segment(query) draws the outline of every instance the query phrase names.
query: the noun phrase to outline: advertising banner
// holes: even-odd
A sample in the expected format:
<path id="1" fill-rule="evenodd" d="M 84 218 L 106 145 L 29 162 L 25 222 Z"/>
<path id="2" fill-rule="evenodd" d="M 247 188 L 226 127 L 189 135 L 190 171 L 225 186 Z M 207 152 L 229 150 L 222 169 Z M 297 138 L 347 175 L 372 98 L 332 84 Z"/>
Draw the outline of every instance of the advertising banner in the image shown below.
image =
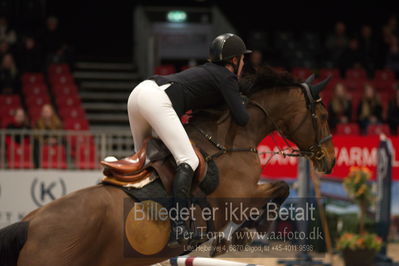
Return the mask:
<path id="1" fill-rule="evenodd" d="M 336 164 L 332 173 L 328 177 L 344 178 L 348 173 L 351 166 L 361 166 L 369 168 L 373 173 L 373 180 L 376 176 L 377 162 L 377 151 L 379 146 L 380 140 L 378 136 L 334 136 L 333 141 L 336 157 Z M 260 159 L 262 167 L 262 176 L 266 178 L 297 178 L 297 157 L 284 157 L 280 154 L 276 155 L 271 155 L 269 152 L 264 154 L 260 154 Z M 273 151 L 277 152 L 282 149 L 288 148 L 286 144 L 281 138 L 274 134 L 274 138 L 268 137 L 263 140 L 258 147 L 259 153 Z M 390 138 L 393 147 L 392 164 L 392 175 L 394 180 L 399 180 L 399 157 L 397 154 L 399 151 L 399 136 Z"/>
<path id="2" fill-rule="evenodd" d="M 102 176 L 100 171 L 77 171 L 43 170 L 5 170 L 0 172 L 0 228 L 18 221 L 33 210 L 44 205 L 73 191 L 90 186 L 96 185 Z"/>

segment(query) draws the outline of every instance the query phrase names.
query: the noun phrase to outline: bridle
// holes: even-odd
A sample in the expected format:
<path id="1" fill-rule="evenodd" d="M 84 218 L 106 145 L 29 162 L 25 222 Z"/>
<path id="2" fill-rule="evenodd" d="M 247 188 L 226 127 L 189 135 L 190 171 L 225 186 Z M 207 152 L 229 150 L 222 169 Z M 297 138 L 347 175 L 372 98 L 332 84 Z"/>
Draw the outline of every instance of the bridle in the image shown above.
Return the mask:
<path id="1" fill-rule="evenodd" d="M 204 137 L 220 151 L 208 156 L 204 159 L 208 161 L 218 157 L 226 153 L 237 152 L 252 152 L 260 154 L 270 154 L 275 155 L 279 154 L 285 157 L 289 156 L 294 157 L 306 157 L 310 159 L 319 161 L 325 157 L 325 153 L 321 147 L 322 144 L 332 139 L 332 134 L 322 138 L 317 121 L 318 117 L 316 113 L 316 104 L 321 103 L 322 105 L 322 100 L 318 95 L 316 100 L 312 94 L 309 85 L 303 82 L 300 87 L 305 97 L 307 109 L 310 113 L 312 121 L 312 125 L 315 132 L 315 143 L 306 149 L 295 149 L 289 144 L 287 136 L 275 122 L 267 109 L 254 100 L 251 100 L 247 103 L 253 105 L 262 111 L 262 112 L 271 122 L 274 128 L 280 135 L 287 146 L 287 148 L 283 149 L 279 146 L 271 134 L 272 138 L 278 148 L 279 152 L 273 151 L 263 152 L 259 153 L 257 149 L 253 147 L 247 148 L 229 148 L 215 141 L 212 136 L 208 134 L 198 127 L 194 126 L 200 133 Z M 302 127 L 307 117 L 307 113 L 299 124 L 292 133 L 293 134 Z"/>
<path id="2" fill-rule="evenodd" d="M 312 94 L 308 84 L 302 83 L 300 87 L 305 97 L 307 109 L 310 113 L 312 121 L 312 126 L 314 130 L 315 134 L 315 140 L 314 144 L 310 146 L 306 149 L 295 149 L 289 144 L 287 136 L 275 122 L 267 109 L 255 101 L 251 99 L 250 103 L 260 109 L 271 122 L 276 130 L 280 135 L 287 146 L 285 149 L 281 149 L 274 139 L 272 134 L 273 140 L 280 151 L 276 152 L 262 152 L 263 154 L 267 153 L 276 154 L 280 154 L 284 156 L 299 157 L 308 157 L 309 159 L 318 160 L 316 161 L 322 160 L 325 156 L 325 152 L 322 150 L 321 145 L 326 142 L 332 139 L 332 135 L 330 134 L 322 138 L 321 133 L 319 129 L 319 124 L 317 123 L 318 117 L 316 113 L 316 104 L 323 104 L 322 100 L 318 95 L 316 100 Z M 297 127 L 288 135 L 292 135 L 302 127 L 307 118 L 307 113 L 301 121 Z M 289 149 L 289 152 L 284 152 Z"/>

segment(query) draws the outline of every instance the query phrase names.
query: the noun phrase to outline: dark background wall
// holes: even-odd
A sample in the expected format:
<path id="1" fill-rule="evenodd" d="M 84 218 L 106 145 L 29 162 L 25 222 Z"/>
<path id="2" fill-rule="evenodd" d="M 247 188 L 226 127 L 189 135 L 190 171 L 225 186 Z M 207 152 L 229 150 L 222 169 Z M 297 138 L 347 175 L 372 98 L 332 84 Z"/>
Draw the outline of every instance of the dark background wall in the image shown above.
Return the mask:
<path id="1" fill-rule="evenodd" d="M 95 56 L 99 55 L 121 57 L 131 55 L 132 39 L 132 10 L 137 4 L 183 6 L 204 6 L 217 4 L 243 37 L 247 38 L 249 33 L 254 30 L 264 31 L 271 33 L 276 30 L 287 30 L 298 32 L 309 30 L 325 33 L 331 31 L 335 22 L 342 19 L 348 26 L 348 31 L 356 33 L 362 24 L 371 24 L 378 32 L 390 15 L 398 14 L 398 5 L 391 1 L 320 1 L 313 3 L 306 1 L 226 1 L 192 0 L 178 1 L 174 0 L 162 1 L 144 1 L 122 0 L 107 1 L 97 0 L 0 0 L 1 13 L 8 12 L 11 21 L 19 27 L 24 27 L 27 31 L 44 23 L 44 18 L 49 15 L 59 16 L 61 27 L 67 39 L 75 48 L 76 53 Z"/>

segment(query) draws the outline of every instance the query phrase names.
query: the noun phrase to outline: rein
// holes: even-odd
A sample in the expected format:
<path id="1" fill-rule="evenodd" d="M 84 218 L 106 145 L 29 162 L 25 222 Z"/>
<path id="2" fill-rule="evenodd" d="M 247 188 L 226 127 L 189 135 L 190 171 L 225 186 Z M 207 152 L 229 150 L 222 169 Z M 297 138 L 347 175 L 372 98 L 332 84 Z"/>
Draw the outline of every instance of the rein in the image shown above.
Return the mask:
<path id="1" fill-rule="evenodd" d="M 273 155 L 269 160 L 275 155 L 279 154 L 284 157 L 306 157 L 317 160 L 321 160 L 325 155 L 321 148 L 321 144 L 333 139 L 331 134 L 321 139 L 317 121 L 318 118 L 315 111 L 315 106 L 317 103 L 321 103 L 321 97 L 315 100 L 312 95 L 309 87 L 305 82 L 299 86 L 304 93 L 307 104 L 307 108 L 310 112 L 312 120 L 312 124 L 315 131 L 316 137 L 315 144 L 312 145 L 306 150 L 295 149 L 290 145 L 286 136 L 272 118 L 269 111 L 264 107 L 255 101 L 250 99 L 249 104 L 252 104 L 263 112 L 263 113 L 271 122 L 276 131 L 279 133 L 287 146 L 285 149 L 281 149 L 272 135 L 271 136 L 279 151 L 272 151 L 259 153 L 257 149 L 253 147 L 245 148 L 229 148 L 215 141 L 212 136 L 208 134 L 198 127 L 194 126 L 194 128 L 220 151 L 206 157 L 205 160 L 208 161 L 227 153 L 238 152 L 251 152 L 261 154 L 271 154 Z M 294 131 L 295 132 L 302 126 L 308 116 L 306 114 L 301 122 Z"/>
<path id="2" fill-rule="evenodd" d="M 217 142 L 213 139 L 211 135 L 209 135 L 201 129 L 195 126 L 193 127 L 198 130 L 202 136 L 203 136 L 212 144 L 217 148 L 219 149 L 219 151 L 211 155 L 206 156 L 205 160 L 208 162 L 209 161 L 222 155 L 226 153 L 239 152 L 251 152 L 258 153 L 257 148 L 251 148 L 253 147 L 247 148 L 228 148 L 225 146 Z"/>

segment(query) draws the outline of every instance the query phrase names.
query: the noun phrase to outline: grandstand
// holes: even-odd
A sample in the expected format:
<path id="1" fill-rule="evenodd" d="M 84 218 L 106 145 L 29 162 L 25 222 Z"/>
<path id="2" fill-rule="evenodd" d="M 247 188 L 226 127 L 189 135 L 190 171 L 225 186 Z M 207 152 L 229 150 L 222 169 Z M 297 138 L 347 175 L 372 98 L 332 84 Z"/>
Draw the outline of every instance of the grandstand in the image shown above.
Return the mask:
<path id="1" fill-rule="evenodd" d="M 11 93 L 7 92 L 0 95 L 0 106 L 1 110 L 0 125 L 4 130 L 13 122 L 15 110 L 23 107 L 29 118 L 30 127 L 33 127 L 40 116 L 43 105 L 49 104 L 55 107 L 56 112 L 61 121 L 64 132 L 52 131 L 60 140 L 57 145 L 41 143 L 39 151 L 34 151 L 37 147 L 37 136 L 32 136 L 25 132 L 25 141 L 21 143 L 13 140 L 15 136 L 22 133 L 18 131 L 7 135 L 2 130 L 3 150 L 1 161 L 4 168 L 28 168 L 39 167 L 33 158 L 40 153 L 40 168 L 96 168 L 98 159 L 108 153 L 126 155 L 132 144 L 129 138 L 129 126 L 126 109 L 126 102 L 129 94 L 136 84 L 144 78 L 136 62 L 124 59 L 104 59 L 88 60 L 82 55 L 75 56 L 78 60 L 71 60 L 67 53 L 60 59 L 49 60 L 43 57 L 43 67 L 34 72 L 19 72 L 16 89 Z M 397 135 L 397 129 L 388 126 L 389 117 L 389 101 L 395 98 L 398 81 L 394 69 L 384 64 L 377 64 L 371 69 L 366 65 L 357 64 L 343 69 L 340 64 L 334 62 L 334 58 L 329 51 L 326 42 L 328 36 L 309 31 L 297 32 L 275 29 L 271 31 L 252 31 L 247 34 L 248 45 L 262 53 L 265 59 L 263 63 L 270 64 L 290 72 L 299 80 L 303 80 L 312 73 L 316 73 L 318 81 L 330 75 L 332 79 L 326 91 L 322 95 L 324 103 L 328 106 L 333 94 L 334 87 L 338 84 L 342 84 L 347 88 L 352 108 L 351 119 L 345 123 L 338 123 L 334 129 L 335 135 L 377 135 L 381 133 L 388 135 Z M 366 85 L 372 86 L 376 91 L 382 107 L 382 119 L 377 123 L 371 123 L 364 131 L 359 127 L 357 110 Z M 153 66 L 153 73 L 164 75 L 183 70 L 195 64 L 187 58 L 186 64 L 181 58 L 174 60 L 168 57 L 165 61 L 162 57 L 155 60 L 158 64 Z M 123 135 L 121 142 L 117 137 L 101 136 L 101 133 L 116 131 Z M 192 12 L 213 16 L 218 16 L 214 11 L 188 9 Z M 8 49 L 15 58 L 19 57 L 19 49 Z M 77 162 L 84 156 L 91 159 L 83 165 Z M 23 31 L 16 31 L 17 35 L 23 38 L 28 35 Z M 162 9 L 149 9 L 145 12 L 158 12 Z M 18 47 L 17 43 L 10 43 L 9 47 Z M 38 37 L 37 43 L 47 43 Z M 57 164 L 53 163 L 60 158 L 61 162 Z M 136 33 L 136 37 L 141 35 Z"/>

